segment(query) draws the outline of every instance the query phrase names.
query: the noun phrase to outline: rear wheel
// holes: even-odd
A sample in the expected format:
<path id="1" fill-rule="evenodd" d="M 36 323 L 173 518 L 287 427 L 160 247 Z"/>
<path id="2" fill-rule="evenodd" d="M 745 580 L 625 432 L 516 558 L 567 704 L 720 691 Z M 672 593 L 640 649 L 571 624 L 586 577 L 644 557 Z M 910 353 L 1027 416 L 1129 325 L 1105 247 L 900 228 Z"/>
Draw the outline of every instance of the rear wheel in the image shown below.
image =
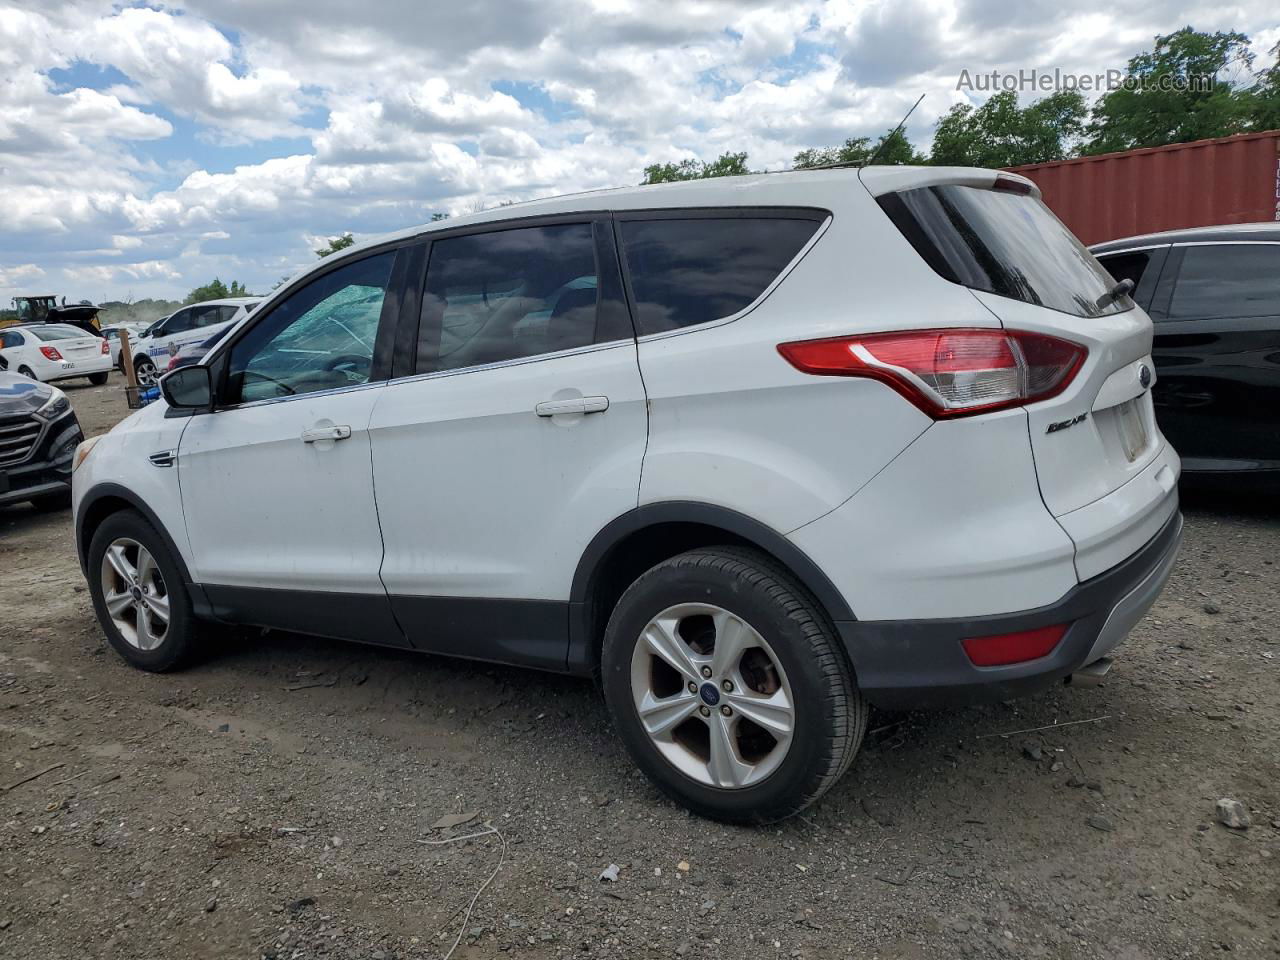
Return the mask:
<path id="1" fill-rule="evenodd" d="M 144 670 L 162 672 L 182 665 L 197 648 L 201 624 L 193 616 L 190 599 L 179 568 L 159 533 L 139 514 L 129 509 L 109 516 L 94 533 L 88 553 L 89 584 L 96 614 L 110 644 L 131 664 Z"/>
<path id="2" fill-rule="evenodd" d="M 136 378 L 139 385 L 145 387 L 149 387 L 155 384 L 158 379 L 158 375 L 156 366 L 149 358 L 143 357 L 138 360 L 135 365 Z"/>
<path id="3" fill-rule="evenodd" d="M 19 367 L 17 372 L 21 375 L 34 380 L 38 378 L 30 368 L 24 365 Z"/>
<path id="4" fill-rule="evenodd" d="M 98 373 L 90 374 L 88 377 L 90 384 L 95 386 L 99 386 L 107 383 L 109 376 L 109 372 L 100 372 Z"/>
<path id="5" fill-rule="evenodd" d="M 770 558 L 752 551 L 723 547 L 690 551 L 650 569 L 623 594 L 608 624 L 602 656 L 603 691 L 616 727 L 637 764 L 666 794 L 704 816 L 733 822 L 766 822 L 792 815 L 815 801 L 843 774 L 857 752 L 865 729 L 867 709 L 830 623 L 811 596 Z"/>

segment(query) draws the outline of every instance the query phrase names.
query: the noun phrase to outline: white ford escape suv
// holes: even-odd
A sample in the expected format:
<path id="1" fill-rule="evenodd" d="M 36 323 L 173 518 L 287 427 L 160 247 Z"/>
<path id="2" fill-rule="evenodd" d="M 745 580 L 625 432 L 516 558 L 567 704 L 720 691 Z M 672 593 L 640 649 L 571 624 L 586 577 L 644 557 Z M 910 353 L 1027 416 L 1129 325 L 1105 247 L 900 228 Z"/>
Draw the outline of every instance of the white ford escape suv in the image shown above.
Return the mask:
<path id="1" fill-rule="evenodd" d="M 975 169 L 897 167 L 788 173 L 609 191 L 527 203 L 415 229 L 333 256 L 273 294 L 204 360 L 162 379 L 164 398 L 78 450 L 74 487 L 78 549 L 100 622 L 114 648 L 141 669 L 169 670 L 191 653 L 203 621 L 243 623 L 599 677 L 616 727 L 637 763 L 670 795 L 702 814 L 734 821 L 775 819 L 798 811 L 832 786 L 860 748 L 869 703 L 899 708 L 1010 697 L 1109 666 L 1108 654 L 1152 604 L 1170 572 L 1182 528 L 1175 490 L 1180 466 L 1151 414 L 1151 323 L 1019 178 Z"/>

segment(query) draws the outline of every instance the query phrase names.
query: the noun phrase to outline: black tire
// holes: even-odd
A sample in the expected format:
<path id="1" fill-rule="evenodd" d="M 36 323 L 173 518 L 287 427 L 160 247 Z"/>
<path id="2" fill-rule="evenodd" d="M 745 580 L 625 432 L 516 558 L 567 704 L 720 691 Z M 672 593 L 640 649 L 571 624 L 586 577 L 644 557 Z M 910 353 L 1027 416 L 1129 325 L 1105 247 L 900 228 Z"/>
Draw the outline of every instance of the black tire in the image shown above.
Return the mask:
<path id="1" fill-rule="evenodd" d="M 49 494 L 31 499 L 31 503 L 39 512 L 55 512 L 71 508 L 72 502 L 72 492 L 68 492 Z"/>
<path id="2" fill-rule="evenodd" d="M 91 374 L 87 377 L 91 385 L 100 386 L 108 382 L 109 376 L 109 371 L 105 371 Z"/>
<path id="3" fill-rule="evenodd" d="M 733 823 L 761 823 L 779 820 L 799 812 L 822 796 L 845 772 L 858 751 L 865 733 L 868 708 L 831 622 L 811 594 L 772 559 L 755 551 L 727 546 L 695 549 L 659 564 L 640 577 L 623 593 L 607 625 L 602 654 L 602 687 L 615 726 L 635 762 L 664 793 L 702 816 Z M 794 731 L 789 748 L 776 768 L 758 783 L 735 789 L 721 788 L 689 777 L 662 756 L 639 719 L 631 687 L 632 656 L 645 628 L 660 612 L 682 603 L 704 603 L 721 607 L 749 623 L 772 648 L 790 685 L 794 707 Z"/>
<path id="4" fill-rule="evenodd" d="M 33 380 L 37 380 L 38 379 L 33 371 L 28 367 L 24 365 L 19 367 L 17 371 L 19 374 Z"/>
<path id="5" fill-rule="evenodd" d="M 132 510 L 123 510 L 110 516 L 99 526 L 90 543 L 87 558 L 88 581 L 96 616 L 109 642 L 122 657 L 135 667 L 152 672 L 162 672 L 179 668 L 191 659 L 199 647 L 203 626 L 193 615 L 189 594 L 178 565 L 162 537 L 142 515 Z M 145 547 L 154 559 L 167 589 L 170 617 L 163 641 L 152 650 L 143 650 L 127 641 L 106 610 L 101 572 L 104 555 L 111 544 L 121 538 L 130 539 Z"/>

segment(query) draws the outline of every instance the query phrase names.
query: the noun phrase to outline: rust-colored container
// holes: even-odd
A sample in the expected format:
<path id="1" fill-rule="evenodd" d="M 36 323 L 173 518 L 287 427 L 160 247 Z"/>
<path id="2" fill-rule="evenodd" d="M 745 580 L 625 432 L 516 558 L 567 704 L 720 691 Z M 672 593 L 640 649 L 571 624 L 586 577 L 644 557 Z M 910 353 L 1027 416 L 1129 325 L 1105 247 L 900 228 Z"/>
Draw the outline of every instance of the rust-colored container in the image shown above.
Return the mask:
<path id="1" fill-rule="evenodd" d="M 1009 168 L 1031 179 L 1041 189 L 1044 201 L 1086 245 L 1156 231 L 1202 226 L 1263 221 L 1280 221 L 1280 130 L 1276 130 L 1047 163 Z"/>

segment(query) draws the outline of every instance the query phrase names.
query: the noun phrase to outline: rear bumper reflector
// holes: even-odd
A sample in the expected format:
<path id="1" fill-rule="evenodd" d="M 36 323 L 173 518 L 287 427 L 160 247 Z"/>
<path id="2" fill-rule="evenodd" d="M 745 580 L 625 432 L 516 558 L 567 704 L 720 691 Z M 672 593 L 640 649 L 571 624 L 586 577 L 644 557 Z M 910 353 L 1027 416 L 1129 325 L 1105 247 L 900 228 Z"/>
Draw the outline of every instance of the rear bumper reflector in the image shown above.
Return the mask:
<path id="1" fill-rule="evenodd" d="M 966 638 L 961 641 L 966 654 L 974 665 L 981 667 L 1002 666 L 1034 660 L 1049 655 L 1057 646 L 1070 624 L 1059 624 L 1019 632 L 987 636 Z"/>

